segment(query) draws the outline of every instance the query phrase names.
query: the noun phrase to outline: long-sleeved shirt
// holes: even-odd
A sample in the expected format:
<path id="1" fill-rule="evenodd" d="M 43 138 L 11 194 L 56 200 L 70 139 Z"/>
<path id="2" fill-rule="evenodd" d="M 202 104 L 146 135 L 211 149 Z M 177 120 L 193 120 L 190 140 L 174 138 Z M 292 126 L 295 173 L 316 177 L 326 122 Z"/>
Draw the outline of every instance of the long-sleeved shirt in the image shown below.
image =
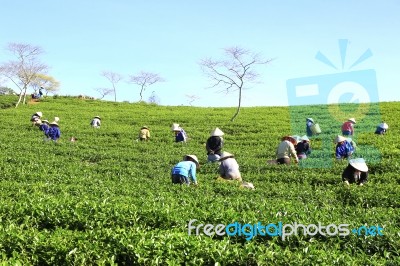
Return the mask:
<path id="1" fill-rule="evenodd" d="M 39 127 L 40 130 L 43 131 L 44 134 L 47 135 L 48 135 L 49 125 L 45 123 L 42 123 Z"/>
<path id="2" fill-rule="evenodd" d="M 239 166 L 237 162 L 234 158 L 229 158 L 222 160 L 219 166 L 219 170 L 221 177 L 229 179 L 241 179 L 241 175 L 239 170 Z"/>
<path id="3" fill-rule="evenodd" d="M 306 125 L 306 130 L 307 136 L 312 136 L 313 134 L 312 130 L 311 129 L 312 125 L 315 123 L 311 122 L 313 121 L 307 120 Z"/>
<path id="4" fill-rule="evenodd" d="M 101 125 L 101 120 L 97 118 L 94 118 L 91 122 L 91 126 L 94 127 L 100 127 Z"/>
<path id="5" fill-rule="evenodd" d="M 339 159 L 343 158 L 347 158 L 354 152 L 354 148 L 351 144 L 351 143 L 346 140 L 340 144 L 339 142 L 336 146 L 336 158 Z"/>
<path id="6" fill-rule="evenodd" d="M 386 129 L 382 128 L 378 126 L 376 129 L 375 134 L 385 134 L 386 133 Z"/>
<path id="7" fill-rule="evenodd" d="M 185 142 L 187 138 L 186 132 L 182 129 L 180 129 L 180 131 L 176 134 L 175 139 L 176 142 L 183 142 L 181 141 Z"/>
<path id="8" fill-rule="evenodd" d="M 59 139 L 61 135 L 61 133 L 60 129 L 56 126 L 50 126 L 49 130 L 48 128 L 47 136 L 51 139 L 55 141 Z"/>
<path id="9" fill-rule="evenodd" d="M 344 122 L 342 126 L 342 133 L 347 131 L 351 133 L 349 134 L 352 135 L 354 134 L 354 130 L 353 123 L 349 121 L 345 122 Z"/>
<path id="10" fill-rule="evenodd" d="M 310 146 L 308 142 L 299 142 L 296 147 L 296 150 L 297 154 L 303 153 L 306 154 L 312 153 L 311 152 Z"/>
<path id="11" fill-rule="evenodd" d="M 139 133 L 139 139 L 146 139 L 146 140 L 150 138 L 150 131 L 148 129 L 144 128 L 140 130 Z"/>
<path id="12" fill-rule="evenodd" d="M 173 175 L 178 174 L 176 175 L 181 175 L 187 178 L 186 182 L 189 178 L 195 183 L 197 183 L 196 172 L 196 165 L 194 162 L 190 161 L 181 161 L 172 168 L 171 174 Z"/>
<path id="13" fill-rule="evenodd" d="M 350 165 L 348 165 L 342 174 L 342 181 L 347 181 L 350 183 L 358 183 L 356 184 L 366 183 L 368 180 L 368 172 L 363 172 L 357 171 Z"/>
<path id="14" fill-rule="evenodd" d="M 298 160 L 296 151 L 293 144 L 290 142 L 286 140 L 283 140 L 279 145 L 277 149 L 276 154 L 277 159 L 285 158 L 289 158 L 292 156 L 294 157 L 296 161 Z"/>
<path id="15" fill-rule="evenodd" d="M 208 138 L 206 145 L 207 154 L 216 154 L 221 155 L 221 151 L 223 147 L 223 140 L 221 137 L 217 136 L 212 136 Z"/>

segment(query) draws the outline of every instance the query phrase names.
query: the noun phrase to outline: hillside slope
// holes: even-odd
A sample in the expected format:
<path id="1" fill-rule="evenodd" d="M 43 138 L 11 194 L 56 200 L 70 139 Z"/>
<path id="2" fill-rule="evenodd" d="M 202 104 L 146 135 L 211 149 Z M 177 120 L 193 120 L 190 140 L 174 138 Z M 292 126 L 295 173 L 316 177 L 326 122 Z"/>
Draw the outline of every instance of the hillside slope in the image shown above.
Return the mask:
<path id="1" fill-rule="evenodd" d="M 36 104 L 0 110 L 1 153 L 0 158 L 0 251 L 3 262 L 42 265 L 76 264 L 81 265 L 100 264 L 143 265 L 168 264 L 212 265 L 218 261 L 222 265 L 385 265 L 399 265 L 400 240 L 399 236 L 400 226 L 399 130 L 400 103 L 384 103 L 358 106 L 348 105 L 339 107 L 319 106 L 243 108 L 235 123 L 228 122 L 235 108 L 170 107 L 142 104 L 118 103 L 60 97 L 46 99 Z M 383 236 L 325 236 L 319 233 L 314 236 L 294 235 L 285 239 L 280 236 L 257 236 L 246 241 L 246 236 L 201 236 L 188 235 L 188 221 L 196 219 L 194 225 L 205 224 L 256 223 L 269 224 L 349 224 L 350 229 L 362 226 L 383 226 Z M 340 133 L 340 125 L 344 116 L 357 117 L 356 140 L 360 148 L 355 156 L 362 156 L 367 160 L 370 170 L 369 183 L 363 187 L 344 187 L 341 181 L 341 173 L 348 163 L 334 161 L 333 138 Z M 216 181 L 218 165 L 206 163 L 205 143 L 213 127 L 220 127 L 225 133 L 225 150 L 235 154 L 244 180 L 254 183 L 256 190 L 239 189 L 237 184 Z M 267 160 L 273 159 L 281 137 L 288 134 L 305 135 L 305 118 L 312 116 L 320 123 L 323 133 L 311 141 L 315 151 L 302 165 L 283 166 L 266 164 Z M 198 155 L 201 165 L 198 175 L 199 187 L 188 187 L 171 184 L 170 172 L 173 165 L 180 161 L 185 153 Z M 30 124 L 29 119 L 35 111 L 42 111 L 45 119 L 60 117 L 61 138 L 59 143 L 45 142 L 42 133 Z M 187 144 L 174 143 L 170 128 L 173 123 L 179 123 L 190 136 Z M 139 128 L 144 125 L 150 126 L 152 137 L 150 142 L 135 142 Z M 390 125 L 387 136 L 377 136 L 373 134 L 375 127 L 382 119 Z M 103 117 L 101 129 L 92 129 L 88 123 L 96 115 Z M 68 141 L 73 136 L 79 140 L 74 143 Z"/>

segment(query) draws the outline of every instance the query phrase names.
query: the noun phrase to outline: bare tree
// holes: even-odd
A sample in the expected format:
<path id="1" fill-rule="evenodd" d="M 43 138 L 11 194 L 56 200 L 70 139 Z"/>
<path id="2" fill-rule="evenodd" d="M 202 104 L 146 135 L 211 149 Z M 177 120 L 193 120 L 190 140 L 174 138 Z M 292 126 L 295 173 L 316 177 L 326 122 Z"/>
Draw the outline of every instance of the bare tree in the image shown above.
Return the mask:
<path id="1" fill-rule="evenodd" d="M 117 101 L 116 94 L 116 84 L 123 79 L 123 76 L 117 73 L 109 71 L 104 71 L 100 74 L 105 77 L 111 82 L 113 89 L 114 94 L 115 102 Z M 109 94 L 108 92 L 106 95 Z M 105 96 L 104 94 L 103 97 Z"/>
<path id="2" fill-rule="evenodd" d="M 46 92 L 46 97 L 48 93 L 53 93 L 57 91 L 58 91 L 60 84 L 57 80 L 54 79 L 54 77 L 43 74 L 36 74 L 30 85 L 34 88 L 35 92 L 40 88 L 44 89 Z"/>
<path id="3" fill-rule="evenodd" d="M 160 82 L 164 82 L 165 80 L 157 74 L 148 72 L 144 72 L 142 70 L 139 74 L 135 75 L 131 75 L 129 76 L 130 78 L 128 82 L 134 84 L 138 85 L 141 87 L 140 94 L 140 101 L 142 101 L 143 95 L 143 93 L 147 87 L 155 83 Z"/>
<path id="4" fill-rule="evenodd" d="M 200 99 L 200 97 L 196 95 L 184 95 L 189 99 L 189 103 L 191 107 L 192 105 L 192 103 L 196 100 Z"/>
<path id="5" fill-rule="evenodd" d="M 7 78 L 20 89 L 19 98 L 17 102 L 15 107 L 19 107 L 18 106 L 23 98 L 24 105 L 26 102 L 26 93 L 28 88 L 30 84 L 35 78 L 39 73 L 45 73 L 48 68 L 45 64 L 43 64 L 38 60 L 38 56 L 43 53 L 42 49 L 40 47 L 27 44 L 15 43 L 9 43 L 6 49 L 16 56 L 16 60 L 9 61 L 0 65 L 0 73 Z"/>
<path id="6" fill-rule="evenodd" d="M 243 90 L 247 84 L 253 83 L 257 83 L 259 75 L 253 68 L 257 65 L 264 65 L 269 63 L 272 59 L 263 60 L 260 56 L 240 47 L 224 48 L 226 59 L 220 60 L 214 60 L 210 58 L 204 59 L 199 63 L 204 73 L 212 82 L 212 88 L 221 88 L 220 92 L 224 92 L 227 94 L 234 91 L 238 91 L 238 105 L 235 113 L 230 120 L 233 121 L 239 113 L 241 107 L 242 95 Z"/>
<path id="7" fill-rule="evenodd" d="M 101 94 L 101 98 L 99 99 L 103 99 L 105 96 L 110 94 L 113 93 L 113 89 L 105 88 L 95 88 L 94 90 Z"/>

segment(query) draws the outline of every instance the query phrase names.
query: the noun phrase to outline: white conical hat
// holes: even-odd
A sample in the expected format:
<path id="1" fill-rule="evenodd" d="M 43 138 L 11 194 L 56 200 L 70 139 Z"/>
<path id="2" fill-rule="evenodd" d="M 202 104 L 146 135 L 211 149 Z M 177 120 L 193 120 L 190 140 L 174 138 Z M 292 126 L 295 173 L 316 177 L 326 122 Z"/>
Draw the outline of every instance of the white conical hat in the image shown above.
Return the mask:
<path id="1" fill-rule="evenodd" d="M 360 171 L 363 172 L 367 172 L 368 170 L 368 166 L 366 164 L 365 160 L 362 158 L 355 158 L 357 159 L 353 159 L 349 160 L 349 164 L 355 168 L 355 169 Z"/>
<path id="2" fill-rule="evenodd" d="M 356 123 L 355 118 L 349 118 L 348 121 L 353 122 L 355 125 Z"/>
<path id="3" fill-rule="evenodd" d="M 185 155 L 184 159 L 185 158 L 186 159 L 188 157 L 194 160 L 198 169 L 199 166 L 199 162 L 198 159 L 196 155 Z"/>
<path id="4" fill-rule="evenodd" d="M 50 125 L 52 125 L 59 126 L 57 122 L 55 121 L 51 122 Z"/>
<path id="5" fill-rule="evenodd" d="M 101 117 L 99 116 L 95 116 L 93 117 L 98 119 L 101 120 Z"/>
<path id="6" fill-rule="evenodd" d="M 40 117 L 42 117 L 43 113 L 42 115 L 42 112 L 38 111 L 40 112 L 36 112 L 36 114 Z"/>
<path id="7" fill-rule="evenodd" d="M 60 121 L 60 118 L 59 117 L 55 117 L 54 120 L 56 122 Z"/>
<path id="8" fill-rule="evenodd" d="M 307 120 L 312 122 L 313 124 L 314 122 L 315 121 L 311 118 L 307 118 L 306 120 L 307 122 Z"/>
<path id="9" fill-rule="evenodd" d="M 296 143 L 299 143 L 301 141 L 301 137 L 297 135 L 294 135 L 289 137 L 293 137 L 291 138 L 295 139 Z"/>
<path id="10" fill-rule="evenodd" d="M 338 143 L 346 140 L 346 138 L 342 136 L 338 135 L 337 136 L 335 139 L 335 143 Z"/>
<path id="11" fill-rule="evenodd" d="M 224 151 L 221 155 L 219 159 L 219 161 L 225 160 L 225 159 L 229 158 L 233 158 L 234 156 L 234 155 L 228 152 Z"/>
<path id="12" fill-rule="evenodd" d="M 180 129 L 179 124 L 174 123 L 172 126 L 171 131 L 180 131 Z"/>
<path id="13" fill-rule="evenodd" d="M 225 134 L 217 127 L 211 131 L 210 136 L 222 136 Z"/>
<path id="14" fill-rule="evenodd" d="M 308 137 L 306 136 L 308 135 L 305 135 L 301 137 L 300 140 L 303 141 L 310 141 Z"/>
<path id="15" fill-rule="evenodd" d="M 379 127 L 384 129 L 388 129 L 389 128 L 388 124 L 387 124 L 383 122 L 384 123 L 379 124 Z"/>

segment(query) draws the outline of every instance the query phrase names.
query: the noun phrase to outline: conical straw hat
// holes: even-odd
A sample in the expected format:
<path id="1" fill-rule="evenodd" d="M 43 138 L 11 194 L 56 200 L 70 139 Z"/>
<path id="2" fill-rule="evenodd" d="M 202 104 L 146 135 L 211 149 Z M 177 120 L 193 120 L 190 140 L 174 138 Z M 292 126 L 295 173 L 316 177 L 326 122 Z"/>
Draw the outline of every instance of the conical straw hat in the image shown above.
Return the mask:
<path id="1" fill-rule="evenodd" d="M 335 143 L 338 143 L 346 140 L 346 138 L 342 136 L 338 135 L 337 136 L 335 139 Z"/>
<path id="2" fill-rule="evenodd" d="M 217 127 L 211 131 L 210 136 L 222 136 L 225 134 Z"/>
<path id="3" fill-rule="evenodd" d="M 196 155 L 185 155 L 185 159 L 188 157 L 194 160 L 198 169 L 199 165 L 200 167 L 198 159 Z"/>
<path id="4" fill-rule="evenodd" d="M 368 166 L 366 164 L 364 159 L 362 158 L 355 158 L 357 159 L 353 159 L 349 160 L 349 164 L 352 166 L 356 169 L 362 172 L 367 172 L 368 170 Z"/>

